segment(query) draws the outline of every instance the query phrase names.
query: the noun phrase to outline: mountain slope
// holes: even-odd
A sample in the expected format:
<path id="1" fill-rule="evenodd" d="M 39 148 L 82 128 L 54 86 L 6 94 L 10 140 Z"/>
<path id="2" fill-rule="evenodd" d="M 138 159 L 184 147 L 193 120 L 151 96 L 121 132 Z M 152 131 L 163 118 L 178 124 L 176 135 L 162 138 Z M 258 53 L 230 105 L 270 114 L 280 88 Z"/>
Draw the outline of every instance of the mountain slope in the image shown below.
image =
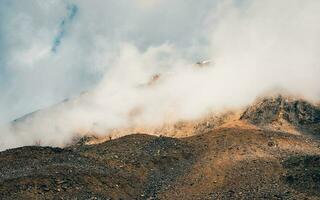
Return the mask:
<path id="1" fill-rule="evenodd" d="M 175 128 L 186 131 L 197 132 L 187 137 L 175 138 L 142 134 L 134 134 L 96 144 L 88 145 L 80 143 L 65 148 L 39 147 L 24 147 L 0 152 L 0 199 L 320 199 L 320 142 L 314 135 L 301 129 L 293 131 L 288 126 L 295 128 L 297 124 L 288 119 L 285 126 L 282 120 L 265 120 L 262 124 L 250 119 L 264 120 L 265 114 L 272 110 L 277 110 L 277 104 L 265 107 L 257 107 L 260 103 L 251 106 L 241 115 L 241 119 L 228 120 L 209 126 L 207 122 L 212 122 L 217 120 L 197 122 L 185 129 L 178 126 Z M 305 129 L 309 125 L 319 125 L 318 121 L 311 123 L 303 124 Z M 316 113 L 318 107 L 311 107 L 311 113 Z M 293 109 L 293 115 L 295 113 L 299 111 Z"/>

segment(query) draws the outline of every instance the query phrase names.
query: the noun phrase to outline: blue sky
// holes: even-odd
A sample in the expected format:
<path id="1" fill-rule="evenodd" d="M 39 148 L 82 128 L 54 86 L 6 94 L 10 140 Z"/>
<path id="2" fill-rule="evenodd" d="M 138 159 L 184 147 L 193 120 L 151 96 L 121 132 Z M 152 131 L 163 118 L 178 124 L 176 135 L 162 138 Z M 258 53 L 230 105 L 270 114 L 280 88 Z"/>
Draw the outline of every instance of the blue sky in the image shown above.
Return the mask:
<path id="1" fill-rule="evenodd" d="M 78 11 L 78 7 L 74 4 L 69 4 L 68 6 L 67 4 L 68 15 L 62 19 L 62 20 L 60 23 L 59 29 L 57 34 L 54 38 L 51 50 L 52 50 L 52 52 L 56 53 L 60 44 L 61 44 L 63 38 L 66 33 L 67 35 L 68 27 L 72 22 L 76 16 Z"/>

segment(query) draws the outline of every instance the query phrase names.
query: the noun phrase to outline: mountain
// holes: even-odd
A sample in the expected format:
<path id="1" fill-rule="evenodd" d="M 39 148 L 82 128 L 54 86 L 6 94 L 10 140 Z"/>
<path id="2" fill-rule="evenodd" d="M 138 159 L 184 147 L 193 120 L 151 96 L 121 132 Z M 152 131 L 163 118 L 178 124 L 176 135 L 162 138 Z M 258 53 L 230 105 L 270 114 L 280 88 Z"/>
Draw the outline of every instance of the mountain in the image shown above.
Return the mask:
<path id="1" fill-rule="evenodd" d="M 251 123 L 257 126 L 267 127 L 279 130 L 283 130 L 289 132 L 297 132 L 297 133 L 302 132 L 306 134 L 310 134 L 316 137 L 320 137 L 320 108 L 318 105 L 314 105 L 302 99 L 293 98 L 279 95 L 274 97 L 265 98 L 251 106 L 246 109 L 242 115 L 240 119 L 249 121 Z"/>
<path id="2" fill-rule="evenodd" d="M 259 99 L 241 112 L 230 112 L 219 115 L 210 115 L 199 120 L 178 122 L 157 127 L 136 127 L 131 129 L 115 130 L 113 137 L 100 138 L 94 135 L 81 138 L 69 146 L 61 148 L 30 146 L 7 150 L 0 153 L 0 199 L 150 199 L 309 199 L 320 199 L 320 142 L 319 138 L 320 126 L 320 106 L 301 99 L 283 96 L 273 96 Z"/>

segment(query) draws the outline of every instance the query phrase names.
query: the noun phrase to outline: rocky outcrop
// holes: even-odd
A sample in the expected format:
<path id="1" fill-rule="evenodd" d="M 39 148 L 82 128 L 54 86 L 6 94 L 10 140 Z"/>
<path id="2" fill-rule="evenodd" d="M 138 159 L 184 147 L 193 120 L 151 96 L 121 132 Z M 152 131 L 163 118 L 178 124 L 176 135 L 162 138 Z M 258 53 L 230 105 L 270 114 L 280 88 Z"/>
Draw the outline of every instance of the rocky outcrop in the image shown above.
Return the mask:
<path id="1" fill-rule="evenodd" d="M 320 123 L 320 107 L 303 100 L 290 98 L 288 97 L 279 96 L 273 97 L 265 98 L 259 101 L 245 110 L 240 119 L 249 121 L 251 123 L 257 125 L 266 125 L 275 122 L 283 120 L 293 125 L 298 126 L 308 125 Z"/>

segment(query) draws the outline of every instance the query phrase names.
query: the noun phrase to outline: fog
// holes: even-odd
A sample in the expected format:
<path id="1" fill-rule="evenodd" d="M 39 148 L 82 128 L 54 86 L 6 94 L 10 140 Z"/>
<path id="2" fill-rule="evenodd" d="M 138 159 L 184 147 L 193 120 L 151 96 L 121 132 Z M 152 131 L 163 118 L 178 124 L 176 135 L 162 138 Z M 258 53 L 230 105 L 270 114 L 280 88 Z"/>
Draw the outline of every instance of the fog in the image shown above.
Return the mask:
<path id="1" fill-rule="evenodd" d="M 210 112 L 218 112 L 228 109 L 237 109 L 247 105 L 266 92 L 276 90 L 280 90 L 312 100 L 319 100 L 320 94 L 319 77 L 320 71 L 320 23 L 320 2 L 316 0 L 302 1 L 298 0 L 242 1 L 214 1 L 210 0 L 194 1 L 127 0 L 115 1 L 32 1 L 27 2 L 15 1 L 0 1 L 0 91 L 2 95 L 0 101 L 0 121 L 3 125 L 0 136 L 0 149 L 33 144 L 40 141 L 42 145 L 62 145 L 68 143 L 76 133 L 89 131 L 105 135 L 110 129 L 138 125 L 155 125 L 170 121 L 196 119 Z M 10 121 L 35 110 L 41 110 L 20 120 L 17 126 L 7 125 Z M 194 63 L 207 59 L 212 61 L 209 67 L 196 67 Z M 161 74 L 159 80 L 148 86 L 152 76 Z"/>

